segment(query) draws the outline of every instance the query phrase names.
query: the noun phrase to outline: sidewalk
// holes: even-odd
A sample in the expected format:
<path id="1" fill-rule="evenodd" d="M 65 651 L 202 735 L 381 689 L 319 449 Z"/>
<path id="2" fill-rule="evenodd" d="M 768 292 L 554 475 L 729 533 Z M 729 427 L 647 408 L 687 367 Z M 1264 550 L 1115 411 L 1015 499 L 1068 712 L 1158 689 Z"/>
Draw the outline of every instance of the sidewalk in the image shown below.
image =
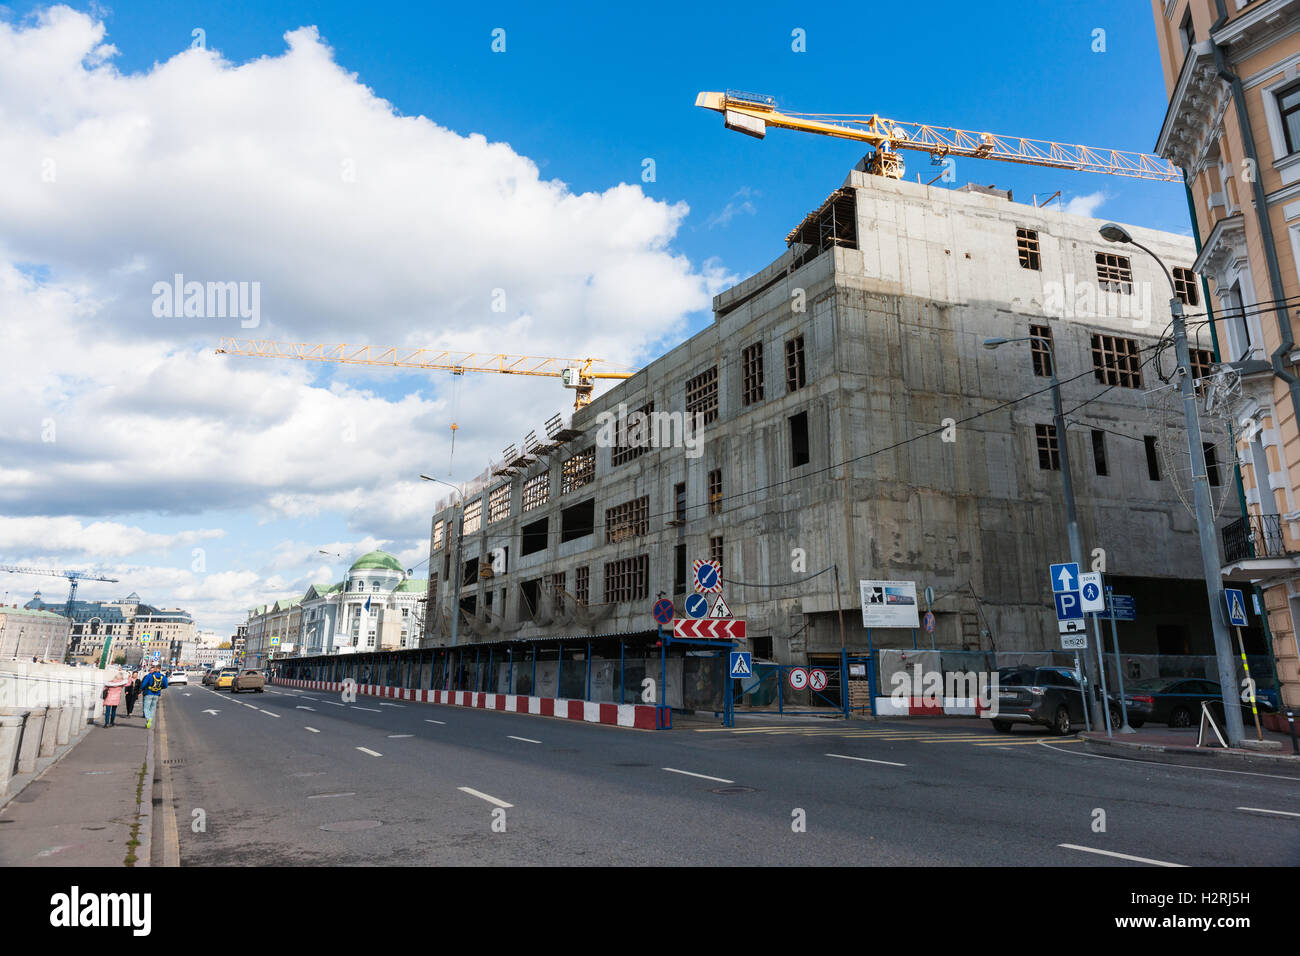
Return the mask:
<path id="1" fill-rule="evenodd" d="M 1114 756 L 1158 762 L 1200 762 L 1217 767 L 1261 770 L 1266 769 L 1300 777 L 1300 757 L 1294 754 L 1290 735 L 1263 730 L 1263 745 L 1256 743 L 1256 731 L 1253 724 L 1247 727 L 1245 746 L 1238 748 L 1222 748 L 1211 732 L 1208 737 L 1214 746 L 1197 747 L 1198 728 L 1171 728 L 1163 726 L 1144 727 L 1131 734 L 1114 733 L 1109 739 L 1104 730 L 1079 733 L 1089 751 Z"/>
<path id="2" fill-rule="evenodd" d="M 0 867 L 53 866 L 122 867 L 134 849 L 136 867 L 149 865 L 154 733 L 146 730 L 139 706 L 133 716 L 125 719 L 122 707 L 114 727 L 106 730 L 100 721 L 60 760 L 47 768 L 0 810 Z M 151 769 L 142 776 L 142 768 L 148 763 Z M 139 846 L 131 847 L 132 839 L 140 841 Z M 139 821 L 138 836 L 132 833 Z"/>

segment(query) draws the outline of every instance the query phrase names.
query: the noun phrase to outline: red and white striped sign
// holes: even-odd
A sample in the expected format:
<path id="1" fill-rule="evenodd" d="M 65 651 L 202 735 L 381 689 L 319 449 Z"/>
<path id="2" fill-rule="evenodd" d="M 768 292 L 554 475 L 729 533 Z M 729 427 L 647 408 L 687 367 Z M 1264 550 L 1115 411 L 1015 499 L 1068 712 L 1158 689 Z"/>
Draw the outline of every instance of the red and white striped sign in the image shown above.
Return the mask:
<path id="1" fill-rule="evenodd" d="M 675 638 L 731 638 L 742 639 L 746 637 L 746 622 L 741 619 L 704 619 L 674 618 L 673 625 Z"/>

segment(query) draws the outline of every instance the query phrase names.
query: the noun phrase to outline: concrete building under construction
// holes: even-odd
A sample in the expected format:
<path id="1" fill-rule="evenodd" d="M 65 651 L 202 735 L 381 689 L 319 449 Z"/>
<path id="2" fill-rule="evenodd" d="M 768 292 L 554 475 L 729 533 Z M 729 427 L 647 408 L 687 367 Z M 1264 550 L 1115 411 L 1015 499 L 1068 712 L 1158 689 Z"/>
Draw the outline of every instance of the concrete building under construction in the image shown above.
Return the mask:
<path id="1" fill-rule="evenodd" d="M 1207 653 L 1211 645 L 1195 525 L 1180 497 L 1190 501 L 1186 439 L 1166 379 L 1174 366 L 1172 348 L 1156 347 L 1168 320 L 1168 284 L 1154 262 L 1103 241 L 1098 220 L 1021 202 L 992 187 L 937 188 L 870 175 L 861 166 L 787 236 L 787 251 L 771 265 L 714 298 L 714 323 L 577 412 L 570 424 L 510 455 L 472 487 L 433 516 L 425 648 L 449 644 L 452 607 L 461 606 L 460 645 L 592 637 L 595 656 L 609 657 L 608 643 L 655 634 L 651 605 L 662 592 L 682 616 L 695 559 L 719 559 L 729 609 L 747 622 L 749 645 L 759 657 L 783 663 L 816 662 L 848 649 L 914 646 L 909 629 L 863 629 L 858 582 L 867 579 L 902 580 L 933 588 L 936 646 L 1001 651 L 1060 647 L 1046 566 L 1068 559 L 1059 451 L 1048 385 L 1051 355 L 1057 356 L 1085 553 L 1137 607 L 1137 621 L 1120 625 L 1126 652 Z M 1209 375 L 1214 362 L 1189 238 L 1133 227 L 1132 235 L 1172 266 L 1192 323 L 1194 375 Z M 1207 417 L 1211 481 L 1227 522 L 1239 512 L 1231 442 Z M 656 428 L 642 429 L 631 414 L 657 412 Z M 986 339 L 1041 337 L 989 350 Z M 456 565 L 458 521 L 464 521 L 459 569 Z"/>

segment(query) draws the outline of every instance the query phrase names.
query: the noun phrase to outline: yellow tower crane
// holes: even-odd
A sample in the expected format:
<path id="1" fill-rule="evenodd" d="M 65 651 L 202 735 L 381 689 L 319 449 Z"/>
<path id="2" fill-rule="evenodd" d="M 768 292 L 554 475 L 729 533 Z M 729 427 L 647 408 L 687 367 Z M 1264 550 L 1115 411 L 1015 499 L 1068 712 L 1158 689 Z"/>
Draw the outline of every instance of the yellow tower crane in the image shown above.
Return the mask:
<path id="1" fill-rule="evenodd" d="M 216 354 L 224 354 L 360 365 L 449 371 L 457 375 L 476 372 L 531 376 L 559 377 L 563 386 L 575 390 L 575 411 L 589 405 L 596 379 L 629 379 L 635 373 L 592 371 L 592 366 L 605 360 L 592 358 L 572 359 L 415 348 L 380 347 L 365 345 L 293 343 L 222 338 Z"/>
<path id="2" fill-rule="evenodd" d="M 1180 182 L 1184 179 L 1178 168 L 1156 155 L 980 132 L 886 119 L 876 114 L 820 114 L 777 111 L 774 97 L 731 90 L 724 92 L 700 92 L 694 105 L 722 113 L 726 128 L 762 139 L 769 127 L 795 130 L 868 143 L 875 151 L 868 156 L 867 172 L 900 180 L 905 168 L 899 149 L 927 152 L 936 162 L 950 156 L 997 160 L 1165 182 Z"/>

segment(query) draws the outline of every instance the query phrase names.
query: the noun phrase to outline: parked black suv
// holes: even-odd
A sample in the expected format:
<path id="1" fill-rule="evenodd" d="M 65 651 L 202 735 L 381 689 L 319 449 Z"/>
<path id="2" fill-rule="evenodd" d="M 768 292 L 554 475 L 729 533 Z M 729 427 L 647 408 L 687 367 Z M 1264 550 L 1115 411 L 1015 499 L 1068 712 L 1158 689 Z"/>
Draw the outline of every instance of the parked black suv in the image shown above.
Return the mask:
<path id="1" fill-rule="evenodd" d="M 1065 667 L 1008 667 L 999 669 L 998 717 L 991 719 L 996 731 L 1007 733 L 1015 723 L 1030 723 L 1050 728 L 1059 735 L 1069 735 L 1074 724 L 1084 724 L 1084 695 L 1077 672 Z"/>

